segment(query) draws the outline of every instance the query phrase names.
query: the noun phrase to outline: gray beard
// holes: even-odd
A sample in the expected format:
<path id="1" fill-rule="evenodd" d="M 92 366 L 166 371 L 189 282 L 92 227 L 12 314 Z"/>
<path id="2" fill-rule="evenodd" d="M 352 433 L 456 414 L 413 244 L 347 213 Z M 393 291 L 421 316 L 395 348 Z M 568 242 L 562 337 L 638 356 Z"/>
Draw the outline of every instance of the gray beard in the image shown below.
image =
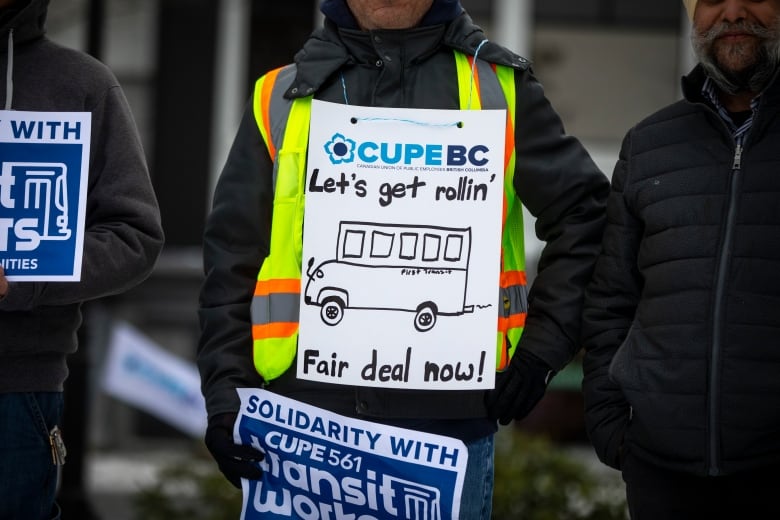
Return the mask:
<path id="1" fill-rule="evenodd" d="M 765 38 L 759 49 L 754 64 L 740 71 L 735 72 L 725 71 L 718 66 L 712 47 L 712 38 L 705 34 L 692 34 L 691 38 L 695 54 L 708 75 L 720 90 L 731 95 L 746 92 L 758 93 L 763 91 L 773 77 L 780 61 L 780 38 L 776 29 L 763 29 L 767 33 L 760 36 Z"/>

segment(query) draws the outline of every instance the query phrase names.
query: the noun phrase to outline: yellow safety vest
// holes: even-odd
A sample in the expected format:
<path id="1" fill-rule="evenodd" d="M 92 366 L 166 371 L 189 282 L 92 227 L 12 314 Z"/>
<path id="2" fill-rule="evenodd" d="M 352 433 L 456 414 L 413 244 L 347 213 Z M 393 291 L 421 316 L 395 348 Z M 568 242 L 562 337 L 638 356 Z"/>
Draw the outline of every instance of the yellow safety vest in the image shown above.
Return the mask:
<path id="1" fill-rule="evenodd" d="M 289 65 L 269 72 L 256 82 L 253 100 L 254 115 L 274 165 L 273 179 L 274 189 L 273 215 L 269 253 L 260 269 L 251 306 L 254 365 L 265 381 L 271 381 L 286 372 L 293 363 L 297 350 L 301 285 L 306 166 L 312 95 L 288 100 L 282 94 L 294 80 L 295 68 Z M 514 138 L 516 97 L 513 69 L 478 60 L 475 67 L 473 57 L 455 51 L 461 110 L 481 110 L 483 104 L 492 103 L 488 108 L 507 108 L 505 140 L 502 249 L 498 310 L 496 370 L 506 369 L 523 331 L 527 309 L 527 297 L 523 232 L 522 206 L 514 190 L 515 151 Z"/>

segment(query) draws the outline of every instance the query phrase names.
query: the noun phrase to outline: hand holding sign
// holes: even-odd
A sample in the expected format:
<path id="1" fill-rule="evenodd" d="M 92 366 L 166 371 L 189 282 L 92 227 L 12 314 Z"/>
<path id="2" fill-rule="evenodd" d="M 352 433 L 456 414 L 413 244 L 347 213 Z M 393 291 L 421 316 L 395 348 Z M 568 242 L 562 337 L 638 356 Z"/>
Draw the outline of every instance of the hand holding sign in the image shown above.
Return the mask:
<path id="1" fill-rule="evenodd" d="M 507 425 L 513 420 L 520 420 L 527 416 L 544 395 L 553 372 L 546 363 L 526 350 L 518 348 L 506 371 L 498 375 L 495 389 L 487 394 L 486 401 L 489 417 L 503 425 Z"/>
<path id="2" fill-rule="evenodd" d="M 4 270 L 2 266 L 0 266 L 0 298 L 4 297 L 6 294 L 8 290 L 8 282 L 5 276 Z"/>
<path id="3" fill-rule="evenodd" d="M 205 438 L 205 444 L 215 459 L 220 470 L 225 476 L 236 488 L 241 489 L 241 478 L 256 480 L 261 478 L 262 472 L 257 463 L 265 458 L 263 453 L 248 445 L 238 445 L 234 442 L 232 430 L 237 414 L 226 413 L 212 417 L 209 423 Z"/>

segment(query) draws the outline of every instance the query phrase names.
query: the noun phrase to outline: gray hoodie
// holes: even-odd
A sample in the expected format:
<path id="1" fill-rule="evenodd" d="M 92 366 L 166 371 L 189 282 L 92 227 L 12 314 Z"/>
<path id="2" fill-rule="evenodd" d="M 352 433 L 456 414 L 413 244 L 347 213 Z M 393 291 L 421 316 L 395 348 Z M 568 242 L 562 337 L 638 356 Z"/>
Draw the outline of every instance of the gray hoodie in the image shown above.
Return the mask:
<path id="1" fill-rule="evenodd" d="M 163 238 L 159 209 L 136 127 L 124 95 L 115 77 L 107 67 L 86 54 L 60 46 L 46 38 L 44 29 L 48 0 L 21 0 L 13 7 L 0 10 L 0 108 L 8 110 L 54 112 L 90 112 L 92 129 L 90 149 L 88 187 L 81 282 L 12 282 L 4 299 L 0 299 L 0 393 L 27 391 L 61 391 L 67 374 L 66 356 L 77 349 L 76 333 L 81 323 L 81 304 L 85 301 L 123 292 L 139 283 L 149 275 L 162 248 Z"/>

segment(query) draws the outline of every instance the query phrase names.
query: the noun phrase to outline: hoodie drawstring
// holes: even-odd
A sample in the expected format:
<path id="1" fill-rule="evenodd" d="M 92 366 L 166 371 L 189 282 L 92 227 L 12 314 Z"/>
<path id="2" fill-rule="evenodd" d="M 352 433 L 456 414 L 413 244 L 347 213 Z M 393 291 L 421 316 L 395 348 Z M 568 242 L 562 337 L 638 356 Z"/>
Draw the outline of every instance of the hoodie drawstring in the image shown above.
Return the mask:
<path id="1" fill-rule="evenodd" d="M 13 29 L 10 29 L 8 36 L 8 44 L 6 80 L 6 91 L 5 110 L 10 110 L 12 105 L 13 85 L 13 79 L 12 81 L 13 73 Z"/>
<path id="2" fill-rule="evenodd" d="M 474 90 L 475 80 L 474 82 L 475 75 L 475 71 L 477 63 L 478 55 L 483 45 L 488 42 L 488 39 L 483 39 L 479 44 L 476 49 L 474 55 L 472 63 L 471 72 L 471 78 L 469 94 L 468 105 L 467 105 L 469 110 L 471 109 L 472 95 Z"/>

